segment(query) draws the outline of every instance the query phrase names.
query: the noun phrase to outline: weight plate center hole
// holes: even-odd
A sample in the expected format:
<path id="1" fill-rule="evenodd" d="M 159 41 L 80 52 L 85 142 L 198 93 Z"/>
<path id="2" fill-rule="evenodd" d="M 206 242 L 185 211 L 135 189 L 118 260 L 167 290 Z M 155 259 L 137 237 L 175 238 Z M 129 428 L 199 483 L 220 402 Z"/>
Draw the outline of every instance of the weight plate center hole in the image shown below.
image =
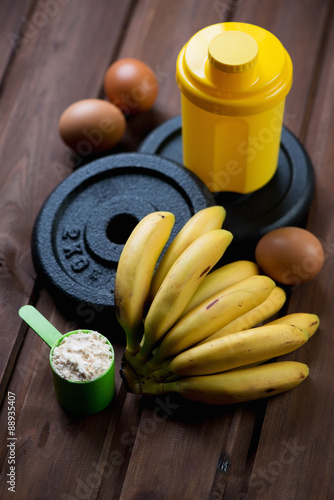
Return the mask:
<path id="1" fill-rule="evenodd" d="M 116 215 L 112 217 L 107 226 L 106 235 L 110 242 L 122 245 L 125 244 L 131 233 L 139 221 L 137 218 L 130 214 L 126 213 L 122 213 Z"/>

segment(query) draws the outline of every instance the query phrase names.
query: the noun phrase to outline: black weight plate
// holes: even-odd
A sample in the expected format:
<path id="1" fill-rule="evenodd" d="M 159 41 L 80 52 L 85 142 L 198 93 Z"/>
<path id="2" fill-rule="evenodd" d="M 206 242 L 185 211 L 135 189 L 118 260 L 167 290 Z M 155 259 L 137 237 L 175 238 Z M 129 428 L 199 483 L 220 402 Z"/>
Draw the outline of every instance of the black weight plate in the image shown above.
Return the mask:
<path id="1" fill-rule="evenodd" d="M 32 256 L 37 273 L 43 284 L 48 289 L 63 312 L 78 323 L 78 327 L 96 328 L 109 337 L 114 335 L 111 330 L 120 329 L 114 319 L 114 283 L 117 263 L 124 244 L 135 224 L 148 213 L 158 210 L 171 211 L 176 215 L 176 221 L 169 242 L 193 214 L 201 209 L 214 204 L 214 199 L 202 182 L 193 174 L 168 159 L 152 155 L 135 153 L 121 153 L 99 159 L 90 163 L 74 172 L 57 186 L 45 202 L 35 222 L 32 238 Z"/>
<path id="2" fill-rule="evenodd" d="M 256 244 L 260 237 L 269 231 L 279 227 L 291 225 L 303 225 L 314 194 L 314 174 L 312 165 L 307 153 L 302 145 L 298 140 L 287 128 L 283 127 L 277 171 L 269 183 L 257 191 L 245 195 L 228 192 L 221 192 L 213 194 L 217 203 L 224 206 L 227 212 L 226 221 L 223 226 L 234 234 L 234 239 L 224 256 L 225 260 L 235 260 L 239 258 L 254 258 L 254 251 Z M 158 127 L 144 140 L 139 149 L 140 153 L 148 153 L 160 155 L 182 164 L 182 135 L 181 116 L 176 116 Z"/>

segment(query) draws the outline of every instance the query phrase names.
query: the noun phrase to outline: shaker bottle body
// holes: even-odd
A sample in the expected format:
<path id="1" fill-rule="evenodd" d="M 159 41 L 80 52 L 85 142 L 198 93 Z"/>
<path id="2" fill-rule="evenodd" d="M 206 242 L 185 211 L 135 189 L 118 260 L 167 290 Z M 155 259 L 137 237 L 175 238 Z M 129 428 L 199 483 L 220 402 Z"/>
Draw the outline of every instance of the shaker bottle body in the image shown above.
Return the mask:
<path id="1" fill-rule="evenodd" d="M 185 97 L 181 95 L 183 158 L 184 165 L 194 172 L 204 182 L 211 192 L 231 191 L 241 193 L 248 193 L 256 190 L 267 184 L 274 175 L 277 167 L 285 103 L 285 99 L 272 108 L 256 115 L 243 116 L 213 115 L 207 111 L 199 108 Z"/>
<path id="2" fill-rule="evenodd" d="M 230 191 L 245 194 L 256 190 L 268 183 L 275 173 L 277 167 L 286 96 L 292 84 L 292 65 L 290 57 L 280 42 L 274 35 L 259 27 L 244 23 L 222 23 L 205 28 L 193 36 L 180 52 L 177 62 L 177 81 L 181 91 L 183 164 L 198 175 L 212 192 Z"/>

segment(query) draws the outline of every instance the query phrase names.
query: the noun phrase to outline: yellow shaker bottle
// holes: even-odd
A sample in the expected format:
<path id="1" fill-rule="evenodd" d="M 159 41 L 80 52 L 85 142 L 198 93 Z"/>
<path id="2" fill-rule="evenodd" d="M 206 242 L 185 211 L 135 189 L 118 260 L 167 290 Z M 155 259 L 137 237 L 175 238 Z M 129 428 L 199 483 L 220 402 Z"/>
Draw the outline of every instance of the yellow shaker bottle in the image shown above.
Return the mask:
<path id="1" fill-rule="evenodd" d="M 183 162 L 185 166 L 197 174 L 212 192 L 230 191 L 240 193 L 249 193 L 262 187 L 274 176 L 277 166 L 284 110 L 285 98 L 292 86 L 292 63 L 289 55 L 279 40 L 267 30 L 247 23 L 227 22 L 206 27 L 195 34 L 180 51 L 177 61 L 176 74 L 177 82 L 181 91 Z"/>

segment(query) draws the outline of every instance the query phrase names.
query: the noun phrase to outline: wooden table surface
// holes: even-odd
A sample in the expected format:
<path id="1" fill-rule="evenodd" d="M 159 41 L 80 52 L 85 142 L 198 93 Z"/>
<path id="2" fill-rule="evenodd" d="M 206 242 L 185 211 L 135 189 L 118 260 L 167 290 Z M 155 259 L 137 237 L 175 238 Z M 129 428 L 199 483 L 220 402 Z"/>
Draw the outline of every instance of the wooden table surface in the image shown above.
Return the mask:
<path id="1" fill-rule="evenodd" d="M 0 9 L 0 162 L 0 296 L 1 466 L 0 498 L 39 499 L 205 500 L 227 499 L 322 500 L 334 498 L 334 395 L 332 380 L 333 366 L 334 222 L 333 213 L 334 167 L 333 115 L 334 92 L 334 2 L 330 0 L 209 0 L 95 0 L 1 0 Z M 148 63 L 158 76 L 160 92 L 153 109 L 144 115 L 130 120 L 121 150 L 134 151 L 145 136 L 159 124 L 180 113 L 180 95 L 175 80 L 175 64 L 178 51 L 195 32 L 208 25 L 231 20 L 253 23 L 269 30 L 280 39 L 290 54 L 294 65 L 294 83 L 287 100 L 285 124 L 304 144 L 313 162 L 316 180 L 315 194 L 306 225 L 323 242 L 326 259 L 319 277 L 293 290 L 287 311 L 314 312 L 320 316 L 321 328 L 303 348 L 285 358 L 309 363 L 311 376 L 295 390 L 266 400 L 230 407 L 204 408 L 164 396 L 147 400 L 125 392 L 118 373 L 123 345 L 115 343 L 117 368 L 116 396 L 112 405 L 100 413 L 83 419 L 69 418 L 60 407 L 55 398 L 48 359 L 49 349 L 19 318 L 18 311 L 23 304 L 32 303 L 62 332 L 70 331 L 75 324 L 72 318 L 63 316 L 46 290 L 39 286 L 31 257 L 30 242 L 34 221 L 49 193 L 73 171 L 73 157 L 58 135 L 58 120 L 63 110 L 74 101 L 90 97 L 104 97 L 102 83 L 106 68 L 117 58 L 136 57 Z M 15 446 L 8 447 L 8 401 L 15 402 Z M 15 493 L 9 490 L 10 473 L 15 485 Z"/>

